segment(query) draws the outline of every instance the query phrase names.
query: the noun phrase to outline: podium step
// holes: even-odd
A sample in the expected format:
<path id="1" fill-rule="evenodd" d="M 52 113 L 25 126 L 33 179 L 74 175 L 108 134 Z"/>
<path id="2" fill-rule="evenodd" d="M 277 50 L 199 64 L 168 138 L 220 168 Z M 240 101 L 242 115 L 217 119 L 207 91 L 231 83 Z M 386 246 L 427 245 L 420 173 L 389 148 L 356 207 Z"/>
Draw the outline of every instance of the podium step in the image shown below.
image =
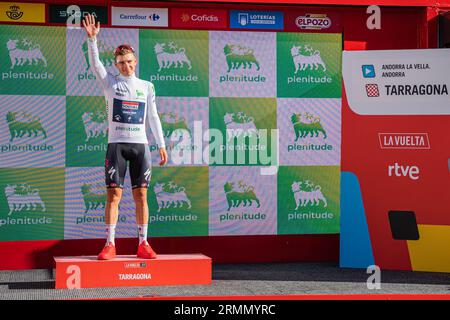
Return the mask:
<path id="1" fill-rule="evenodd" d="M 103 261 L 97 260 L 97 256 L 54 257 L 56 264 L 56 289 L 71 289 L 103 287 L 144 286 L 187 285 L 206 285 L 211 284 L 212 278 L 212 259 L 202 254 L 177 254 L 167 255 L 161 254 L 155 259 L 141 259 L 131 255 L 119 255 L 116 259 Z"/>

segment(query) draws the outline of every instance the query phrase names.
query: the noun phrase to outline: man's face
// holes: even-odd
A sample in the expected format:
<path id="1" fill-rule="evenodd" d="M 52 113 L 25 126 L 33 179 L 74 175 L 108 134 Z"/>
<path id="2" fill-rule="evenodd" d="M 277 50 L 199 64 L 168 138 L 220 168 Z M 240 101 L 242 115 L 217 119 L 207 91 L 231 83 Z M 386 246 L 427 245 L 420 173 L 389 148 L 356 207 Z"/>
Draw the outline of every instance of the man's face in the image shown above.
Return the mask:
<path id="1" fill-rule="evenodd" d="M 125 55 L 118 55 L 116 58 L 115 66 L 123 76 L 130 76 L 135 72 L 136 64 L 137 66 L 137 61 L 133 53 L 129 53 Z"/>

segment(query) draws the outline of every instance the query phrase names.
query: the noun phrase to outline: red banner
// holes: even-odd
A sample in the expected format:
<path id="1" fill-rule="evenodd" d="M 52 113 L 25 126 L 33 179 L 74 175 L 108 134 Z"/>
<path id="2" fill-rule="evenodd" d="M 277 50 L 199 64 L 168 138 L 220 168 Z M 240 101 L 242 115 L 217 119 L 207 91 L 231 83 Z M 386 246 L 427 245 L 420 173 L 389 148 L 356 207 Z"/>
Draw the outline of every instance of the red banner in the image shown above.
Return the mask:
<path id="1" fill-rule="evenodd" d="M 170 26 L 176 28 L 208 29 L 226 29 L 228 26 L 228 10 L 210 9 L 180 8 L 172 8 L 170 16 Z"/>
<path id="2" fill-rule="evenodd" d="M 298 10 L 285 13 L 285 31 L 304 32 L 338 33 L 342 32 L 342 26 L 340 14 L 327 12 L 326 10 L 315 9 L 310 9 Z"/>

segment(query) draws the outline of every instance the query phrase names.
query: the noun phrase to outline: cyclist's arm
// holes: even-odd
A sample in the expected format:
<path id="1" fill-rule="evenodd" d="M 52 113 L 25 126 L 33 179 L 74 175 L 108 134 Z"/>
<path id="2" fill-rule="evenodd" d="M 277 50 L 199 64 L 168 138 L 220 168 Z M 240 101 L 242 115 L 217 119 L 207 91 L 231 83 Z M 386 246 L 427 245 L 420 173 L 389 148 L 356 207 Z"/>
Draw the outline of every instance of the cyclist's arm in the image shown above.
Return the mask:
<path id="1" fill-rule="evenodd" d="M 109 84 L 108 79 L 108 73 L 105 68 L 102 62 L 100 61 L 99 54 L 96 37 L 91 37 L 93 38 L 87 38 L 88 48 L 88 53 L 89 63 L 95 75 L 100 81 L 104 87 L 108 87 Z"/>
<path id="2" fill-rule="evenodd" d="M 149 92 L 147 100 L 147 122 L 150 127 L 153 134 L 160 149 L 161 148 L 165 148 L 165 143 L 160 120 L 158 113 L 157 114 L 156 101 L 155 103 L 156 97 L 155 92 L 153 84 L 149 83 Z"/>

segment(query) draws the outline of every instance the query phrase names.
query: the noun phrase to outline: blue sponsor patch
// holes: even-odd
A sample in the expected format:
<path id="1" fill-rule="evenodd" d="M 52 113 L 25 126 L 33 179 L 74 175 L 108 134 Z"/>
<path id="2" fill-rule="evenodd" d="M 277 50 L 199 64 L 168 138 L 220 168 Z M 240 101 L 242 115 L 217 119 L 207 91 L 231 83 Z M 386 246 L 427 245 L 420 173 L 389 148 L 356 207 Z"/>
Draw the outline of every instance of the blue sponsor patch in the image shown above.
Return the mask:
<path id="1" fill-rule="evenodd" d="M 121 100 L 114 98 L 113 101 L 113 121 L 116 122 L 131 124 L 142 124 L 144 120 L 145 106 L 144 102 L 135 101 L 131 101 Z"/>
<path id="2" fill-rule="evenodd" d="M 273 11 L 248 11 L 232 10 L 230 13 L 230 27 L 236 29 L 263 29 L 284 30 L 284 17 L 283 12 Z"/>

